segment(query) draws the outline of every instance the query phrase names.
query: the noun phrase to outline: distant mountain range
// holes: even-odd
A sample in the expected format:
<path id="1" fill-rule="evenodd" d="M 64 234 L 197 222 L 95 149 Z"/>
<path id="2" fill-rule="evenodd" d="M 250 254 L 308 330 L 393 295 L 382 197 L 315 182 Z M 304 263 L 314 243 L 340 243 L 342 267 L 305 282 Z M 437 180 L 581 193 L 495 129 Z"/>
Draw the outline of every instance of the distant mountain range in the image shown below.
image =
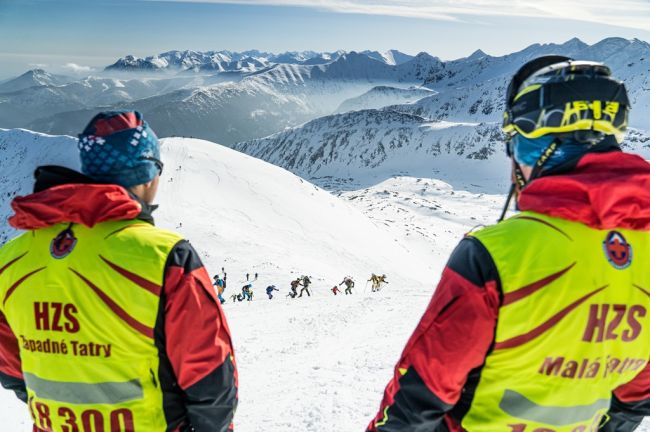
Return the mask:
<path id="1" fill-rule="evenodd" d="M 144 58 L 140 58 L 130 55 L 120 58 L 113 64 L 105 68 L 106 71 L 163 71 L 222 72 L 231 71 L 252 72 L 261 70 L 276 64 L 317 65 L 331 63 L 346 53 L 345 51 L 327 52 L 301 51 L 276 54 L 254 50 L 240 52 L 226 51 L 213 51 L 201 52 L 188 50 L 182 51 L 175 50 Z M 389 65 L 398 65 L 410 60 L 414 57 L 393 49 L 383 53 L 375 51 L 362 51 L 363 55 Z"/>
<path id="2" fill-rule="evenodd" d="M 60 86 L 72 81 L 74 80 L 72 78 L 64 76 L 51 74 L 42 69 L 33 69 L 23 74 L 18 77 L 0 82 L 0 93 L 8 93 L 23 90 L 32 87 L 55 86 Z"/>
<path id="3" fill-rule="evenodd" d="M 365 94 L 344 102 L 335 115 L 327 116 L 264 138 L 236 144 L 236 149 L 286 168 L 326 188 L 338 190 L 346 190 L 370 186 L 396 175 L 407 175 L 442 179 L 462 188 L 495 192 L 503 190 L 507 182 L 508 167 L 503 152 L 503 139 L 500 129 L 505 89 L 513 73 L 525 62 L 540 55 L 557 53 L 577 58 L 606 62 L 613 70 L 615 75 L 626 83 L 632 104 L 631 125 L 639 129 L 630 130 L 625 145 L 629 149 L 650 159 L 650 44 L 641 41 L 610 38 L 590 46 L 575 38 L 561 45 L 533 45 L 522 51 L 501 57 L 492 57 L 478 51 L 467 58 L 444 63 L 427 78 L 422 86 L 430 92 L 406 101 L 388 102 L 420 94 L 421 89 L 398 89 L 387 87 L 376 87 Z"/>
<path id="4" fill-rule="evenodd" d="M 231 145 L 264 137 L 334 113 L 371 109 L 409 114 L 430 121 L 438 120 L 462 123 L 490 123 L 500 121 L 505 87 L 513 72 L 525 62 L 539 55 L 554 53 L 606 62 L 627 85 L 634 107 L 631 118 L 631 126 L 650 130 L 650 116 L 644 115 L 650 108 L 650 44 L 636 39 L 609 38 L 590 46 L 574 38 L 563 44 L 536 44 L 506 56 L 494 57 L 478 50 L 468 57 L 446 62 L 425 52 L 412 56 L 393 50 L 383 53 L 374 51 L 321 53 L 310 51 L 274 54 L 257 51 L 236 52 L 224 51 L 172 51 L 144 58 L 129 56 L 120 59 L 100 74 L 82 79 L 53 75 L 41 70 L 33 70 L 15 79 L 0 83 L 0 128 L 22 127 L 46 133 L 75 135 L 96 111 L 112 109 L 139 109 L 161 135 L 193 136 Z"/>
<path id="5" fill-rule="evenodd" d="M 380 53 L 336 53 L 336 59 L 326 64 L 272 64 L 260 71 L 232 70 L 215 70 L 196 72 L 187 69 L 197 61 L 208 57 L 196 53 L 183 55 L 177 52 L 150 61 L 145 64 L 177 65 L 176 74 L 162 73 L 156 76 L 131 72 L 118 74 L 107 73 L 78 80 L 58 79 L 41 70 L 31 86 L 24 84 L 35 73 L 29 72 L 19 79 L 6 82 L 0 90 L 0 127 L 22 127 L 41 132 L 57 134 L 77 134 L 95 111 L 110 109 L 137 109 L 145 113 L 147 120 L 163 135 L 192 136 L 208 139 L 230 145 L 236 142 L 264 136 L 333 112 L 346 100 L 367 92 L 375 86 L 387 84 L 409 87 L 419 85 L 441 64 L 438 59 L 423 53 L 409 59 L 394 50 L 388 53 L 383 61 L 371 57 Z M 223 61 L 235 59 L 242 64 L 240 56 L 234 56 Z M 403 63 L 391 65 L 386 62 L 396 62 L 395 57 Z M 314 59 L 310 56 L 303 63 Z"/>

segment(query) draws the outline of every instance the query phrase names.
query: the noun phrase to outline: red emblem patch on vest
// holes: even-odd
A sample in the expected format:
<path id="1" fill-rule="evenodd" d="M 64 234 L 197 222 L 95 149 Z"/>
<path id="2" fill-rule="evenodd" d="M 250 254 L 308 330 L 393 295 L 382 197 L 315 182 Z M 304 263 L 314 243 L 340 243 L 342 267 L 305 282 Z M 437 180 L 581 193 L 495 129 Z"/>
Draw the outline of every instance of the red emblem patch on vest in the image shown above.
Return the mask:
<path id="1" fill-rule="evenodd" d="M 52 241 L 50 247 L 50 252 L 52 257 L 56 259 L 60 259 L 64 258 L 72 252 L 77 243 L 77 239 L 74 234 L 70 228 L 68 228 L 56 236 Z"/>
<path id="2" fill-rule="evenodd" d="M 616 231 L 612 231 L 608 233 L 606 238 L 603 243 L 603 248 L 608 261 L 616 268 L 620 270 L 624 269 L 630 266 L 632 262 L 632 258 L 633 254 L 632 247 L 626 240 L 622 234 Z"/>

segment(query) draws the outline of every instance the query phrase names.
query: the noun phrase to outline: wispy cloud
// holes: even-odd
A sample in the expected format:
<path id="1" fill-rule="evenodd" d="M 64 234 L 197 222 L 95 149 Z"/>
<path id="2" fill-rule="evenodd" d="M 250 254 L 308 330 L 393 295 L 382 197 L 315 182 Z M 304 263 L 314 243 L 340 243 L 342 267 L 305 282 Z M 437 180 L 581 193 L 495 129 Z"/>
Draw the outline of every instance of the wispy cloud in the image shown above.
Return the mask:
<path id="1" fill-rule="evenodd" d="M 66 64 L 62 66 L 62 68 L 71 72 L 76 73 L 86 73 L 90 72 L 94 70 L 92 67 L 80 65 L 75 63 L 66 63 Z"/>
<path id="2" fill-rule="evenodd" d="M 567 19 L 591 22 L 644 30 L 648 30 L 648 22 L 650 22 L 650 2 L 646 0 L 576 0 L 570 1 L 560 0 L 387 0 L 144 0 L 148 1 L 159 1 L 197 3 L 289 6 L 314 8 L 342 13 L 352 13 L 406 17 L 450 21 L 463 20 L 468 16 L 501 16 Z"/>

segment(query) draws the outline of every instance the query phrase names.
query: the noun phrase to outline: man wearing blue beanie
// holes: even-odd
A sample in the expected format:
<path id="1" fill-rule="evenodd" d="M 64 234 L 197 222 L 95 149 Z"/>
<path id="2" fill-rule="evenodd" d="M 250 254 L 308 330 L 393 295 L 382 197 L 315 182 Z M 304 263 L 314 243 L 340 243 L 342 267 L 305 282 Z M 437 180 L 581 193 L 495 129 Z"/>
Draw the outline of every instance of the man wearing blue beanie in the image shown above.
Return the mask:
<path id="1" fill-rule="evenodd" d="M 143 192 L 149 195 L 155 195 L 159 176 L 162 172 L 163 165 L 160 159 L 160 149 L 158 140 L 155 134 L 137 111 L 130 112 L 108 112 L 97 114 L 79 136 L 79 146 L 82 172 L 97 182 L 117 184 L 137 192 Z"/>
<path id="2" fill-rule="evenodd" d="M 0 383 L 27 403 L 37 431 L 78 430 L 205 432 L 233 430 L 233 417 L 237 402 L 237 370 L 228 326 L 207 273 L 193 247 L 178 234 L 154 227 L 151 214 L 162 167 L 158 138 L 137 111 L 103 112 L 94 117 L 79 137 L 82 174 L 63 167 L 47 166 L 37 168 L 34 193 L 11 202 L 15 213 L 9 221 L 13 227 L 28 231 L 0 248 Z"/>

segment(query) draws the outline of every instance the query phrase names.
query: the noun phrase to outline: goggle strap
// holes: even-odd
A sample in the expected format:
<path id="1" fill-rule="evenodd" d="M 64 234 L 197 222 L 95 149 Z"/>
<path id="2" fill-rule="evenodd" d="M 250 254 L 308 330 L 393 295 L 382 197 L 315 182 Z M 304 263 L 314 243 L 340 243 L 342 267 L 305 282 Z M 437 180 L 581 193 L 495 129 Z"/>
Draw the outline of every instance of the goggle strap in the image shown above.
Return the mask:
<path id="1" fill-rule="evenodd" d="M 521 190 L 527 183 L 527 182 L 519 164 L 513 159 L 514 163 L 513 168 L 514 166 L 515 181 L 515 185 Z"/>
<path id="2" fill-rule="evenodd" d="M 528 181 L 529 182 L 535 179 L 540 175 L 543 168 L 546 163 L 557 150 L 560 144 L 560 140 L 556 137 L 546 148 L 542 153 L 540 157 L 535 164 L 531 173 L 531 175 Z"/>
<path id="3" fill-rule="evenodd" d="M 512 198 L 514 196 L 515 190 L 515 184 L 513 183 L 512 182 L 509 192 L 503 209 L 500 217 L 497 222 L 498 223 L 504 220 L 508 210 L 509 209 Z"/>
<path id="4" fill-rule="evenodd" d="M 539 176 L 545 164 L 556 151 L 560 144 L 560 140 L 556 138 L 549 145 L 542 153 L 531 173 L 529 180 L 527 182 L 519 164 L 514 158 L 512 158 L 515 181 L 511 185 L 505 204 L 500 217 L 496 223 L 500 222 L 504 220 L 510 205 L 513 196 L 514 196 L 517 189 L 522 190 L 526 185 L 528 183 Z"/>

